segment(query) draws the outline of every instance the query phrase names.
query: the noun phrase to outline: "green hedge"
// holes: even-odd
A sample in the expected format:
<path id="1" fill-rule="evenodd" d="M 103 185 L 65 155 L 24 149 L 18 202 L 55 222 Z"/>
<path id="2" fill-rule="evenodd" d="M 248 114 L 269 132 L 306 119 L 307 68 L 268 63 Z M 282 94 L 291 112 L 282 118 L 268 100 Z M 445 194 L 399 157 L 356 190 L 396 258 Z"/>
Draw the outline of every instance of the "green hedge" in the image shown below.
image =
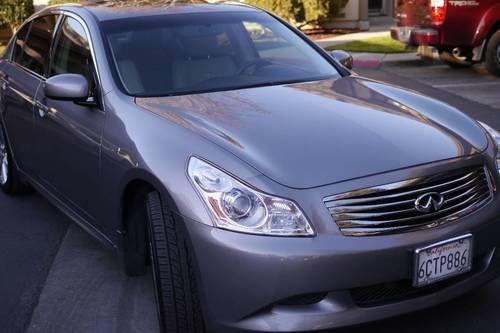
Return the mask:
<path id="1" fill-rule="evenodd" d="M 247 0 L 248 3 L 272 12 L 290 21 L 297 23 L 305 23 L 320 22 L 326 19 L 330 19 L 336 16 L 342 8 L 344 8 L 349 0 Z"/>
<path id="2" fill-rule="evenodd" d="M 89 1 L 83 0 L 49 0 L 48 3 L 48 5 L 64 4 L 67 3 L 85 3 Z"/>
<path id="3" fill-rule="evenodd" d="M 34 13 L 34 6 L 32 0 L 0 0 L 0 21 L 5 24 L 9 25 L 13 31 L 27 19 L 31 15 Z"/>
<path id="4" fill-rule="evenodd" d="M 349 0 L 246 0 L 245 2 L 270 11 L 294 23 L 303 23 L 320 22 L 325 19 L 329 19 L 335 17 L 339 12 L 347 4 Z M 49 0 L 49 5 L 71 2 L 84 2 L 84 0 Z M 168 0 L 150 0 L 151 3 L 168 3 Z M 139 3 L 145 2 L 135 0 Z M 192 0 L 191 2 L 197 2 L 196 0 Z M 122 1 L 114 1 L 119 3 Z"/>

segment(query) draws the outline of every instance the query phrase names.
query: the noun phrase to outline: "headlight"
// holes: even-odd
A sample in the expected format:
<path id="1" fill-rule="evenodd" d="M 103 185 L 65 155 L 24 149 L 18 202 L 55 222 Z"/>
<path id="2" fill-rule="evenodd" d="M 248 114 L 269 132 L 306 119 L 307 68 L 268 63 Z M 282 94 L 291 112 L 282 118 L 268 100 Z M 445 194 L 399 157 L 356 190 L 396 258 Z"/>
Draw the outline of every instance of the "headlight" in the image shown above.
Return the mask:
<path id="1" fill-rule="evenodd" d="M 314 236 L 314 231 L 299 207 L 292 201 L 262 193 L 249 187 L 215 167 L 193 156 L 188 163 L 188 174 L 195 188 L 207 205 L 217 227 L 240 232 L 281 236 Z"/>
<path id="2" fill-rule="evenodd" d="M 482 122 L 478 121 L 478 122 L 493 139 L 496 144 L 497 148 L 497 154 L 496 159 L 497 169 L 500 174 L 500 150 L 499 152 L 500 146 L 500 133 L 496 130 Z"/>

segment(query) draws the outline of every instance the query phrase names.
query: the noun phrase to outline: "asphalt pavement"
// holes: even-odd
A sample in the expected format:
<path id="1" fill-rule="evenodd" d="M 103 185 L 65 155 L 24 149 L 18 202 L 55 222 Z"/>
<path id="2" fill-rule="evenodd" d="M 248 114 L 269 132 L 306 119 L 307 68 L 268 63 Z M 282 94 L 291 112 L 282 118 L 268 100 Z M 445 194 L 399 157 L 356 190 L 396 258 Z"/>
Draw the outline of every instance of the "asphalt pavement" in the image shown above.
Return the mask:
<path id="1" fill-rule="evenodd" d="M 60 213 L 37 194 L 10 198 L 0 194 L 0 207 L 2 227 L 0 234 L 0 333 L 6 333 L 27 331 L 31 333 L 88 332 L 153 333 L 158 331 L 154 310 L 152 281 L 149 276 L 133 279 L 125 277 L 116 255 L 96 242 L 76 226 L 72 225 L 68 228 L 68 219 Z M 497 78 L 490 77 L 477 68 L 461 70 L 454 72 L 442 66 L 427 66 L 405 63 L 385 63 L 376 69 L 355 68 L 359 74 L 428 94 L 453 105 L 474 117 L 500 129 L 500 98 L 496 88 Z M 442 305 L 412 314 L 340 331 L 345 332 L 470 332 L 475 331 L 487 333 L 500 332 L 500 318 L 497 313 L 500 306 L 500 279 L 469 294 Z M 467 83 L 471 85 L 466 87 L 456 86 Z M 485 95 L 477 98 L 476 93 Z"/>
<path id="2" fill-rule="evenodd" d="M 39 302 L 27 331 L 29 333 L 91 333 L 152 333 L 159 332 L 154 301 L 154 296 L 152 282 L 152 275 L 134 278 L 130 278 L 125 275 L 120 262 L 115 253 L 105 248 L 99 243 L 90 237 L 76 225 L 71 224 L 56 256 L 40 297 Z"/>
<path id="3" fill-rule="evenodd" d="M 54 257 L 67 230 L 67 219 L 45 200 L 35 193 L 14 197 L 9 197 L 0 192 L 0 222 L 1 226 L 0 233 L 0 333 L 21 332 L 26 328 L 43 287 Z"/>
<path id="4" fill-rule="evenodd" d="M 483 64 L 477 64 L 470 68 L 452 68 L 443 64 L 437 63 L 429 65 L 419 60 L 411 61 L 387 61 L 383 63 L 379 69 L 386 72 L 395 73 L 400 77 L 417 81 L 433 88 L 430 92 L 439 97 L 439 91 L 445 91 L 457 96 L 461 96 L 467 99 L 489 106 L 493 108 L 500 109 L 500 78 L 489 74 Z"/>

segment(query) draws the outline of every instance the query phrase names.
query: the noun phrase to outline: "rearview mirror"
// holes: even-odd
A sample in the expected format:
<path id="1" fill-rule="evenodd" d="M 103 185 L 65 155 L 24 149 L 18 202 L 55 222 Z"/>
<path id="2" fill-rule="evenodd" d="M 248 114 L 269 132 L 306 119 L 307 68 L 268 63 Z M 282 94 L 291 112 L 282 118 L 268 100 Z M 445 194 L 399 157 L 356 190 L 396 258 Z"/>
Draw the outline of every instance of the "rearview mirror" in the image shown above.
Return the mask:
<path id="1" fill-rule="evenodd" d="M 335 50 L 330 52 L 330 55 L 344 66 L 350 70 L 352 70 L 353 66 L 353 59 L 352 55 L 347 52 L 340 50 Z"/>
<path id="2" fill-rule="evenodd" d="M 45 83 L 44 90 L 45 96 L 52 99 L 61 100 L 66 100 L 70 101 L 81 102 L 86 100 L 88 96 L 88 83 L 87 79 L 83 76 L 79 74 L 61 74 L 49 78 Z"/>

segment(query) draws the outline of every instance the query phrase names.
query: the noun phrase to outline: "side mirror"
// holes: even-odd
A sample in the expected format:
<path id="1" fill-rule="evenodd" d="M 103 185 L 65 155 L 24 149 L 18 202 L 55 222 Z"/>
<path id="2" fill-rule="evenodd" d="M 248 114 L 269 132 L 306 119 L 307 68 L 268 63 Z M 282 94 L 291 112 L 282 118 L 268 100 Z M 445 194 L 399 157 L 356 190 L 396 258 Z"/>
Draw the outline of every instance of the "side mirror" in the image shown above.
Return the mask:
<path id="1" fill-rule="evenodd" d="M 78 102 L 82 102 L 86 101 L 89 93 L 88 90 L 88 83 L 87 79 L 83 76 L 79 74 L 61 74 L 51 77 L 46 80 L 45 84 L 44 89 L 45 96 L 52 99 L 61 100 L 73 101 Z"/>
<path id="2" fill-rule="evenodd" d="M 335 50 L 330 52 L 330 55 L 344 66 L 350 70 L 352 70 L 353 66 L 353 59 L 352 55 L 347 52 L 340 50 Z"/>

